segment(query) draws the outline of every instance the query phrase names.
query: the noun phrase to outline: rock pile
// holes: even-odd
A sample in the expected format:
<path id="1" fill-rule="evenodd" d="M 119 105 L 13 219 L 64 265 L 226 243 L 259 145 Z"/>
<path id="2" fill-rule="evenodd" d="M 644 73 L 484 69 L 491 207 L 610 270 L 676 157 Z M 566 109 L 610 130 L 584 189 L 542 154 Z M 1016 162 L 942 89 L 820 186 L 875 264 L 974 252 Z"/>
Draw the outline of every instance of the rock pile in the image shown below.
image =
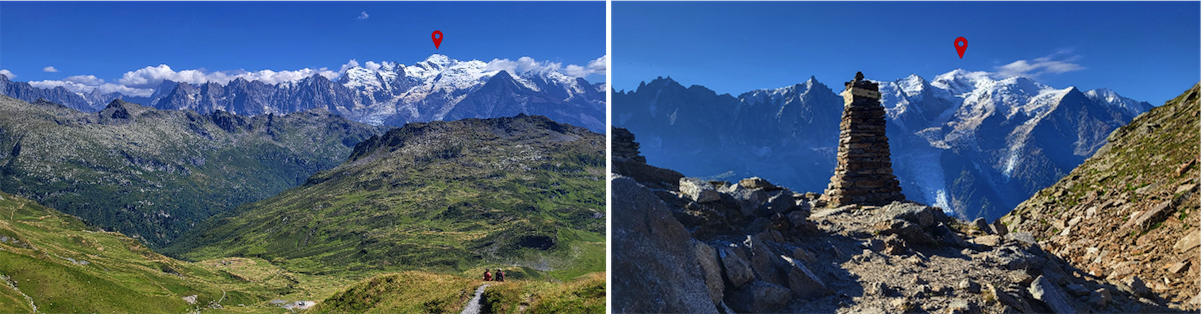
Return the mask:
<path id="1" fill-rule="evenodd" d="M 885 111 L 879 100 L 880 96 L 877 84 L 866 80 L 860 71 L 853 81 L 847 82 L 844 94 L 845 104 L 840 126 L 841 130 L 835 172 L 822 198 L 834 206 L 849 204 L 874 205 L 884 205 L 896 201 L 904 200 L 899 183 L 892 171 L 888 139 L 885 133 Z"/>

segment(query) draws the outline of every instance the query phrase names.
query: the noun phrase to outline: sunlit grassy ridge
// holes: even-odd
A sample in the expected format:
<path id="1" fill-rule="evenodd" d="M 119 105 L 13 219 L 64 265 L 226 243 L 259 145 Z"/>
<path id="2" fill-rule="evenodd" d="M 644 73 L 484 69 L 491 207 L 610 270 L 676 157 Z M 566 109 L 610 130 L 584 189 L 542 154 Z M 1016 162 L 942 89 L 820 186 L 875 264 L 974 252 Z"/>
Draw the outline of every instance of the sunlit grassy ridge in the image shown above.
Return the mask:
<path id="1" fill-rule="evenodd" d="M 239 310 L 253 312 L 257 303 L 261 303 L 274 285 L 268 281 L 250 282 L 229 271 L 176 260 L 154 253 L 135 240 L 118 233 L 100 231 L 69 215 L 41 206 L 34 202 L 0 192 L 0 282 L 0 313 L 30 313 L 35 305 L 38 312 L 55 313 L 79 312 L 128 313 L 177 313 L 200 307 L 207 308 L 211 301 L 227 305 L 245 304 L 251 306 Z M 196 294 L 196 304 L 189 304 L 182 298 Z"/>
<path id="2" fill-rule="evenodd" d="M 591 271 L 604 271 L 604 135 L 536 116 L 520 116 L 511 118 L 473 119 L 446 122 L 414 123 L 360 143 L 342 166 L 315 174 L 304 185 L 211 219 L 167 251 L 195 260 L 232 256 L 264 258 L 292 271 L 317 274 L 370 271 L 422 270 L 455 273 L 482 265 L 495 264 L 524 266 L 567 279 Z"/>
<path id="3" fill-rule="evenodd" d="M 100 113 L 85 113 L 51 103 L 29 103 L 0 95 L 0 190 L 32 198 L 45 205 L 79 217 L 93 224 L 140 239 L 155 247 L 167 245 L 183 232 L 207 218 L 242 204 L 263 199 L 300 184 L 315 172 L 333 167 L 344 161 L 355 143 L 382 132 L 381 128 L 353 122 L 326 112 L 300 112 L 284 115 L 239 116 L 221 112 L 203 115 L 192 111 L 160 110 L 116 100 Z"/>
<path id="4" fill-rule="evenodd" d="M 568 282 L 560 283 L 534 279 L 510 279 L 504 282 L 485 282 L 476 277 L 461 275 L 409 271 L 382 275 L 356 283 L 321 302 L 312 311 L 318 313 L 460 313 L 473 296 L 476 288 L 483 284 L 490 284 L 481 297 L 481 313 L 605 313 L 605 273 L 590 273 Z"/>

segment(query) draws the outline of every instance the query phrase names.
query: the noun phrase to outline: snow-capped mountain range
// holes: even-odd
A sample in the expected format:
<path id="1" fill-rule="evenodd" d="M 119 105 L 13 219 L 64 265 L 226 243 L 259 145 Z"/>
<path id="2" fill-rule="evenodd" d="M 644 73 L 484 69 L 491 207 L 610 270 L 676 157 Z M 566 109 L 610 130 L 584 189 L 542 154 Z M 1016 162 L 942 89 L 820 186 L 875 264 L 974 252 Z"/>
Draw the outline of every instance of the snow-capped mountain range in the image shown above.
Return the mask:
<path id="1" fill-rule="evenodd" d="M 279 114 L 319 108 L 368 124 L 400 126 L 408 122 L 423 122 L 435 120 L 511 116 L 521 113 L 546 116 L 556 121 L 585 127 L 596 132 L 605 132 L 605 83 L 592 84 L 581 78 L 570 77 L 554 70 L 535 70 L 518 73 L 489 68 L 488 63 L 476 60 L 461 61 L 437 54 L 409 66 L 395 62 L 370 63 L 366 66 L 352 66 L 333 82 L 320 74 L 296 81 L 273 84 L 239 78 L 223 85 L 217 83 L 193 84 L 163 81 L 147 99 L 117 94 L 73 93 L 61 87 L 41 89 L 22 82 L 13 82 L 0 75 L 0 93 L 29 102 L 41 98 L 84 111 L 98 111 L 111 100 L 120 98 L 162 109 L 193 110 L 203 113 L 219 110 L 246 115 Z"/>
<path id="2" fill-rule="evenodd" d="M 986 217 L 994 220 L 1042 188 L 1051 185 L 1102 146 L 1111 131 L 1151 108 L 1151 104 L 1131 100 L 1105 88 L 1083 92 L 1074 87 L 1058 89 L 1021 77 L 994 79 L 988 73 L 955 70 L 928 80 L 916 75 L 889 81 L 878 81 L 886 113 L 894 171 L 908 199 L 939 206 L 964 218 Z M 798 191 L 822 192 L 834 170 L 843 100 L 838 93 L 811 77 L 808 81 L 788 87 L 750 91 L 736 97 L 717 94 L 701 86 L 684 87 L 667 77 L 644 83 L 637 90 L 613 94 L 614 125 L 630 129 L 642 145 L 642 151 L 650 164 L 679 170 L 686 175 L 717 178 L 759 176 Z"/>

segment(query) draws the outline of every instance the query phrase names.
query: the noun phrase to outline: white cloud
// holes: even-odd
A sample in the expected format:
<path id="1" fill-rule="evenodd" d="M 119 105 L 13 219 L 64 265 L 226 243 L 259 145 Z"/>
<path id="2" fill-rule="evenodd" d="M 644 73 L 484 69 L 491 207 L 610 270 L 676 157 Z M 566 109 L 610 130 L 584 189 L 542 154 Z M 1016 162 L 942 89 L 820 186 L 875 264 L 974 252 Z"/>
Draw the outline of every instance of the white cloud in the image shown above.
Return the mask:
<path id="1" fill-rule="evenodd" d="M 292 71 L 285 70 L 283 71 L 263 70 L 253 72 L 242 70 L 208 72 L 196 69 L 190 70 L 175 71 L 165 64 L 154 67 L 147 67 L 134 71 L 126 72 L 118 82 L 123 85 L 135 88 L 155 88 L 164 80 L 194 84 L 216 83 L 225 84 L 238 78 L 270 84 L 275 84 L 300 80 L 315 75 L 320 75 L 332 80 L 337 77 L 348 68 L 352 66 L 357 66 L 357 62 L 351 60 L 348 64 L 343 66 L 341 72 L 333 72 L 324 67 L 317 69 L 306 68 Z"/>
<path id="2" fill-rule="evenodd" d="M 606 62 L 608 56 L 603 56 L 589 62 L 584 66 L 570 64 L 565 67 L 560 63 L 545 61 L 540 62 L 528 57 L 522 57 L 515 61 L 507 59 L 495 59 L 488 64 L 486 69 L 490 71 L 505 70 L 518 74 L 527 72 L 544 73 L 552 71 L 557 71 L 566 75 L 574 77 L 584 77 L 593 74 L 599 74 L 604 75 L 607 70 Z"/>
<path id="3" fill-rule="evenodd" d="M 1029 61 L 1025 60 L 1018 60 L 1008 64 L 995 67 L 996 71 L 989 74 L 995 78 L 1002 79 L 1019 76 L 1025 77 L 1033 79 L 1045 73 L 1056 74 L 1084 70 L 1085 68 L 1074 62 L 1080 59 L 1079 55 L 1065 56 L 1071 53 L 1071 50 L 1060 50 L 1052 54 Z"/>
<path id="4" fill-rule="evenodd" d="M 17 76 L 10 71 L 6 69 L 0 69 L 0 75 L 2 75 L 6 76 L 9 80 L 16 78 Z"/>
<path id="5" fill-rule="evenodd" d="M 590 62 L 586 65 L 593 74 L 599 74 L 603 75 L 607 74 L 607 63 L 608 65 L 607 55 L 606 55 Z"/>
<path id="6" fill-rule="evenodd" d="M 378 70 L 381 66 L 381 64 L 373 62 L 374 61 L 367 61 L 365 64 L 365 68 L 372 70 Z"/>
<path id="7" fill-rule="evenodd" d="M 85 85 L 93 86 L 103 84 L 104 80 L 96 77 L 92 75 L 79 75 L 77 76 L 72 76 L 68 77 L 63 81 L 73 82 Z"/>
<path id="8" fill-rule="evenodd" d="M 43 70 L 45 72 L 57 72 L 59 71 L 52 66 L 46 66 L 48 67 L 44 67 Z"/>
<path id="9" fill-rule="evenodd" d="M 357 18 L 357 19 L 362 20 L 369 18 L 369 16 L 366 11 L 363 11 Z"/>
<path id="10" fill-rule="evenodd" d="M 350 59 L 346 64 L 342 65 L 338 73 L 339 75 L 346 72 L 350 68 L 359 66 L 359 63 L 354 59 Z"/>
<path id="11" fill-rule="evenodd" d="M 528 72 L 543 73 L 551 71 L 558 71 L 561 67 L 561 63 L 555 63 L 547 61 L 539 62 L 528 56 L 522 57 L 515 61 L 507 59 L 495 59 L 486 65 L 486 70 L 490 71 L 503 70 L 507 70 L 513 73 L 519 74 Z"/>
<path id="12" fill-rule="evenodd" d="M 65 80 L 61 81 L 49 80 L 35 81 L 28 82 L 31 86 L 48 89 L 58 87 L 62 87 L 72 92 L 79 93 L 90 93 L 94 90 L 98 90 L 102 93 L 106 93 L 119 92 L 126 95 L 139 96 L 145 97 L 151 95 L 154 90 L 148 89 L 142 89 L 132 88 L 127 86 L 109 83 L 101 84 L 86 84 L 75 81 Z M 67 79 L 75 78 L 78 79 L 84 76 L 75 76 Z M 94 78 L 95 76 L 88 76 Z"/>

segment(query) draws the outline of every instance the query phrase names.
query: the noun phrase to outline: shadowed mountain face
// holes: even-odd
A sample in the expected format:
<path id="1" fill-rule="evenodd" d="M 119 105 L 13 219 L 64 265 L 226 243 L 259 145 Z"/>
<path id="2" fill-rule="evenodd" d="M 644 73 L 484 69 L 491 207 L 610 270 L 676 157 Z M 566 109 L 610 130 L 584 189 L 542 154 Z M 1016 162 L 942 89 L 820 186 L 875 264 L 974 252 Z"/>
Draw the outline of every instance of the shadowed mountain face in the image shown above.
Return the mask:
<path id="1" fill-rule="evenodd" d="M 167 251 L 198 259 L 216 256 L 251 256 L 287 259 L 289 267 L 309 271 L 339 271 L 369 268 L 412 268 L 462 270 L 484 263 L 525 266 L 544 271 L 598 271 L 604 268 L 604 136 L 580 127 L 557 123 L 544 117 L 520 115 L 512 118 L 468 119 L 447 122 L 413 123 L 359 143 L 344 164 L 312 176 L 304 185 L 211 219 Z"/>
<path id="2" fill-rule="evenodd" d="M 379 128 L 357 123 L 323 111 L 298 112 L 286 115 L 271 114 L 249 117 L 218 111 L 208 114 L 199 114 L 193 111 L 158 110 L 117 100 L 98 112 L 86 113 L 49 102 L 30 103 L 0 95 L 0 146 L 5 153 L 0 156 L 0 190 L 28 197 L 107 229 L 119 231 L 153 246 L 164 246 L 202 220 L 242 204 L 263 199 L 300 184 L 312 174 L 335 166 L 348 156 L 355 144 L 383 131 Z"/>
<path id="3" fill-rule="evenodd" d="M 1083 92 L 1074 88 L 1056 89 L 1019 77 L 995 81 L 983 73 L 955 70 L 929 81 L 916 75 L 893 81 L 879 81 L 888 123 L 887 130 L 891 148 L 893 168 L 908 199 L 939 206 L 966 220 L 977 217 L 996 219 L 1038 190 L 1055 182 L 1099 148 L 1109 132 L 1151 107 L 1103 89 Z M 672 80 L 661 78 L 639 86 L 638 90 L 613 93 L 613 124 L 637 134 L 648 163 L 674 168 L 689 176 L 723 179 L 759 176 L 798 191 L 823 192 L 833 173 L 843 101 L 837 92 L 813 78 L 801 84 L 770 90 L 756 90 L 734 97 L 727 94 L 719 95 L 701 86 L 685 87 Z"/>

